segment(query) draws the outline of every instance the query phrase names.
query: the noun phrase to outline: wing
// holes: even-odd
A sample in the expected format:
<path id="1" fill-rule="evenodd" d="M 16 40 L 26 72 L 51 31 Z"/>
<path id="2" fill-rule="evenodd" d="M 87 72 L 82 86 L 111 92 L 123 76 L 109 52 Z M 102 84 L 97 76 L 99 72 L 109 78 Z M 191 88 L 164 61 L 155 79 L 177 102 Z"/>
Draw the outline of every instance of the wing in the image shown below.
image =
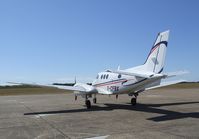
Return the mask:
<path id="1" fill-rule="evenodd" d="M 56 85 L 52 85 L 38 84 L 23 83 L 20 83 L 8 82 L 9 84 L 20 85 L 27 85 L 41 87 L 49 87 L 61 89 L 69 91 L 74 91 L 83 92 L 87 93 L 85 92 L 89 92 L 92 90 L 90 89 L 91 90 L 88 89 L 90 86 L 86 84 L 84 85 L 85 84 L 80 85 L 70 86 Z M 84 87 L 85 86 L 87 87 Z"/>
<path id="2" fill-rule="evenodd" d="M 144 90 L 149 90 L 163 87 L 175 84 L 183 82 L 185 82 L 185 80 L 178 80 L 174 81 L 171 81 L 159 83 L 161 84 L 159 85 L 147 88 Z"/>
<path id="3" fill-rule="evenodd" d="M 47 85 L 44 87 L 52 87 L 65 90 L 72 91 L 86 92 L 86 89 L 82 87 L 78 86 L 70 86 L 56 85 Z"/>

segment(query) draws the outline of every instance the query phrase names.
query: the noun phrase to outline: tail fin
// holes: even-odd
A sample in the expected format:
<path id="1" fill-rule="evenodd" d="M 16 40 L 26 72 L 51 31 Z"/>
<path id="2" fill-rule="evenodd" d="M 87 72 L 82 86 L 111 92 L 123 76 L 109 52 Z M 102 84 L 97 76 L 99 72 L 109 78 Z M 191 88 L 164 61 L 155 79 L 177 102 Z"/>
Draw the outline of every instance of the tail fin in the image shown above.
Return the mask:
<path id="1" fill-rule="evenodd" d="M 143 65 L 146 71 L 148 71 L 156 73 L 161 73 L 163 71 L 165 60 L 167 46 L 168 42 L 169 34 L 169 30 L 164 32 L 159 33 L 155 42 L 152 48 L 144 65 Z"/>

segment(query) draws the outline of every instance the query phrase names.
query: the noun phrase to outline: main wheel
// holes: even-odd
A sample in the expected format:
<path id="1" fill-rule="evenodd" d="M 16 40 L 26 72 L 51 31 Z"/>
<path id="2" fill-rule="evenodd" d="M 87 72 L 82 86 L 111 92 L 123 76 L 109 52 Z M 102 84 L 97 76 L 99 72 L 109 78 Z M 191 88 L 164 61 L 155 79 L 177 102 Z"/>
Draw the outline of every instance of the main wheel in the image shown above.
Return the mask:
<path id="1" fill-rule="evenodd" d="M 93 98 L 93 103 L 96 104 L 97 102 L 97 98 Z"/>
<path id="2" fill-rule="evenodd" d="M 131 101 L 132 106 L 135 106 L 136 105 L 136 101 L 137 99 L 136 98 L 132 98 Z"/>
<path id="3" fill-rule="evenodd" d="M 91 104 L 90 100 L 86 100 L 85 104 L 86 104 L 87 109 L 90 109 L 91 108 Z"/>

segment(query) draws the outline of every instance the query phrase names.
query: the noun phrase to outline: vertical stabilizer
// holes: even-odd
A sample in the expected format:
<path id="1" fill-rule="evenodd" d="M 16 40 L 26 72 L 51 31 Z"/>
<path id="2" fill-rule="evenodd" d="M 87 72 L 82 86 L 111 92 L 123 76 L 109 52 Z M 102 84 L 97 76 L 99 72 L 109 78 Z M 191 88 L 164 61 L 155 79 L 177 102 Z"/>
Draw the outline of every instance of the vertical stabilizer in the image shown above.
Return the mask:
<path id="1" fill-rule="evenodd" d="M 169 30 L 164 32 L 159 33 L 155 42 L 152 48 L 144 65 L 143 66 L 144 70 L 151 72 L 157 73 L 161 73 L 163 71 L 165 60 L 167 46 L 168 42 L 169 34 Z"/>

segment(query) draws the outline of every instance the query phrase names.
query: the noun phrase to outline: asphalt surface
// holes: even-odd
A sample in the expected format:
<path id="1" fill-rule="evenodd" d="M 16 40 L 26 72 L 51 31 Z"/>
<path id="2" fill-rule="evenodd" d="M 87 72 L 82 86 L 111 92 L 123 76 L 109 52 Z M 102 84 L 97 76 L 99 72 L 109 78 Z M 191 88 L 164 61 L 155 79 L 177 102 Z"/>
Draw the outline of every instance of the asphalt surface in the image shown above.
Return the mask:
<path id="1" fill-rule="evenodd" d="M 130 98 L 126 95 L 120 95 L 117 101 L 114 96 L 98 96 L 98 103 L 92 106 L 91 110 L 87 110 L 84 106 L 84 99 L 80 98 L 76 101 L 74 101 L 74 94 L 60 94 L 38 95 L 1 96 L 0 97 L 0 138 L 2 139 L 6 138 L 10 139 L 37 138 L 37 139 L 44 138 L 89 138 L 103 136 L 107 137 L 108 139 L 117 138 L 123 139 L 124 138 L 149 139 L 147 138 L 157 139 L 164 138 L 168 139 L 173 138 L 188 138 L 199 139 L 199 89 L 167 89 L 163 90 L 156 90 L 145 92 L 138 97 L 138 103 L 135 107 L 130 105 Z"/>

